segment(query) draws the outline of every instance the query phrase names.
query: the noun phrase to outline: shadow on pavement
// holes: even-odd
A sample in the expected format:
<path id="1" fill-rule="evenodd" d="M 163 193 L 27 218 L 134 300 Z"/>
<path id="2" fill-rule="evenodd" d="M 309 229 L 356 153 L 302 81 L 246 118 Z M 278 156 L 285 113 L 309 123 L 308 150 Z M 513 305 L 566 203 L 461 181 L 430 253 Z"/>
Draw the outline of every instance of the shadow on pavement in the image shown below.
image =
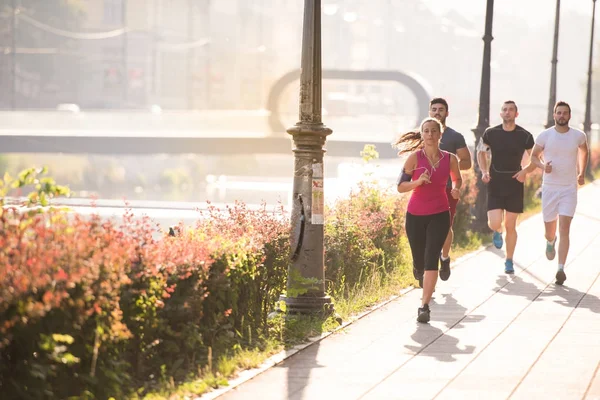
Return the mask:
<path id="1" fill-rule="evenodd" d="M 475 351 L 475 346 L 467 345 L 462 348 L 458 346 L 459 340 L 438 328 L 428 324 L 419 324 L 416 330 L 410 337 L 421 346 L 405 345 L 405 348 L 415 352 L 415 356 L 422 356 L 435 357 L 438 361 L 445 362 L 452 362 L 456 361 L 455 355 L 460 354 L 471 354 Z M 431 347 L 434 343 L 440 343 L 441 348 L 438 350 Z"/>
<path id="2" fill-rule="evenodd" d="M 533 283 L 524 281 L 519 275 L 502 275 L 497 278 L 496 285 L 497 285 L 493 290 L 500 294 L 519 296 L 523 297 L 528 300 L 531 301 L 538 297 L 543 288 L 541 289 Z M 519 264 L 515 264 L 516 267 Z"/>
<path id="3" fill-rule="evenodd" d="M 287 400 L 297 399 L 299 400 L 306 398 L 304 391 L 308 387 L 311 380 L 311 375 L 317 370 L 325 367 L 317 361 L 321 342 L 319 341 L 297 353 L 285 361 L 278 367 L 286 370 L 287 382 Z M 298 325 L 303 325 L 309 323 L 313 329 L 311 337 L 317 336 L 323 333 L 323 325 L 314 322 L 322 320 L 318 317 L 314 317 L 302 315 L 288 315 L 285 319 L 286 333 L 293 332 L 298 330 Z"/>
<path id="4" fill-rule="evenodd" d="M 325 367 L 317 362 L 317 356 L 319 352 L 320 341 L 311 346 L 287 360 L 280 368 L 287 368 L 287 400 L 301 399 L 305 399 L 304 391 L 309 385 L 311 378 L 311 374 L 315 374 L 315 370 Z"/>
<path id="5" fill-rule="evenodd" d="M 446 294 L 442 294 L 442 298 L 445 300 L 444 303 L 436 307 L 436 312 L 439 308 L 439 318 L 435 318 L 438 320 L 444 322 L 449 329 L 461 329 L 465 327 L 465 323 L 470 323 L 479 322 L 485 319 L 485 315 L 477 314 L 467 314 L 467 308 L 459 304 L 458 302 L 450 292 Z"/>
<path id="6" fill-rule="evenodd" d="M 600 314 L 600 297 L 591 294 L 582 292 L 574 288 L 570 287 L 566 284 L 562 286 L 554 284 L 553 281 L 546 282 L 520 265 L 514 264 L 524 270 L 521 272 L 527 274 L 546 286 L 541 289 L 533 283 L 524 281 L 519 275 L 509 276 L 510 275 L 499 276 L 496 282 L 497 287 L 493 289 L 501 294 L 521 296 L 530 301 L 534 301 L 538 297 L 552 297 L 556 296 L 561 298 L 554 301 L 556 303 L 565 306 L 565 307 L 587 309 L 596 314 Z"/>
<path id="7" fill-rule="evenodd" d="M 600 298 L 591 294 L 582 292 L 574 288 L 566 286 L 552 285 L 550 290 L 543 293 L 542 296 L 556 296 L 561 298 L 554 301 L 556 303 L 571 308 L 587 309 L 593 313 L 600 314 Z"/>
<path id="8" fill-rule="evenodd" d="M 475 346 L 469 345 L 459 346 L 459 340 L 448 333 L 453 329 L 460 329 L 464 327 L 464 323 L 478 322 L 484 319 L 485 315 L 472 315 L 466 314 L 467 308 L 459 304 L 452 294 L 441 294 L 446 302 L 432 306 L 432 321 L 442 321 L 449 329 L 445 331 L 430 324 L 417 324 L 416 331 L 410 336 L 414 341 L 420 344 L 420 346 L 408 345 L 404 347 L 416 353 L 415 356 L 424 356 L 435 357 L 438 361 L 445 362 L 452 362 L 456 361 L 455 355 L 462 354 L 471 354 L 475 351 Z M 434 347 L 435 343 L 439 345 Z"/>

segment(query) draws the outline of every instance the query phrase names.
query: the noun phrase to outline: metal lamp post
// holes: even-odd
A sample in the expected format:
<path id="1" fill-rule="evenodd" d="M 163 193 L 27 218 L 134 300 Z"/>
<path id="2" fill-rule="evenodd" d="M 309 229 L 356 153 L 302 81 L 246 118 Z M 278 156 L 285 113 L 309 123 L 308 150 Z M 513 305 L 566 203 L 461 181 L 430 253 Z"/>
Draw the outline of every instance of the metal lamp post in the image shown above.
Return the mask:
<path id="1" fill-rule="evenodd" d="M 476 148 L 482 138 L 484 132 L 489 127 L 490 109 L 490 94 L 491 72 L 491 43 L 493 39 L 492 33 L 493 13 L 494 0 L 487 0 L 486 10 L 485 33 L 483 37 L 484 45 L 480 93 L 478 123 L 473 130 L 476 140 Z M 478 191 L 475 207 L 475 228 L 480 231 L 484 231 L 488 229 L 487 224 L 487 206 L 486 208 L 487 187 L 481 179 L 481 173 L 478 163 L 475 163 L 475 170 L 478 177 L 476 184 Z"/>
<path id="2" fill-rule="evenodd" d="M 333 132 L 322 123 L 321 109 L 322 100 L 321 33 L 321 0 L 305 0 L 303 29 L 300 92 L 299 122 L 286 131 L 292 135 L 294 156 L 293 203 L 291 219 L 291 260 L 288 270 L 287 293 L 279 298 L 286 303 L 287 311 L 293 313 L 312 313 L 333 310 L 330 297 L 325 294 L 324 271 L 324 222 L 323 159 L 326 137 Z"/>
<path id="3" fill-rule="evenodd" d="M 589 148 L 591 148 L 591 119 L 592 87 L 592 70 L 593 56 L 594 38 L 595 14 L 596 0 L 592 0 L 593 4 L 591 32 L 588 66 L 588 74 L 587 87 L 586 102 L 585 115 L 583 127 L 586 134 Z M 593 176 L 591 168 L 591 163 L 588 162 L 586 170 L 586 176 L 588 179 L 593 180 Z"/>
<path id="4" fill-rule="evenodd" d="M 553 44 L 553 48 L 551 78 L 549 100 L 548 102 L 547 119 L 545 126 L 547 128 L 555 125 L 554 116 L 553 117 L 555 102 L 556 104 L 557 80 L 557 66 L 558 58 L 557 60 L 558 47 L 559 31 L 560 9 L 560 0 L 556 0 L 555 26 Z"/>
<path id="5" fill-rule="evenodd" d="M 18 0 L 12 0 L 12 7 L 11 30 L 11 97 L 11 107 L 14 111 L 17 107 L 17 19 L 19 11 L 19 7 Z"/>
<path id="6" fill-rule="evenodd" d="M 128 0 L 122 0 L 121 7 L 121 11 L 122 23 L 124 30 L 122 37 L 122 55 L 123 85 L 123 104 L 127 106 L 129 94 L 129 87 L 128 64 L 128 30 L 127 24 L 128 12 Z"/>

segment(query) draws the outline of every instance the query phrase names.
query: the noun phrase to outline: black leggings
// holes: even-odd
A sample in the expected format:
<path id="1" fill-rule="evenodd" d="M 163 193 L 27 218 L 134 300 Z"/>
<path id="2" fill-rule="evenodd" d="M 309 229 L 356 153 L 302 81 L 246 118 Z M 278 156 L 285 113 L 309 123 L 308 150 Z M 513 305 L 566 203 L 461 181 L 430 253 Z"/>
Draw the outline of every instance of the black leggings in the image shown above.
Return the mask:
<path id="1" fill-rule="evenodd" d="M 440 254 L 450 228 L 450 214 L 448 210 L 441 213 L 429 215 L 414 215 L 407 212 L 405 228 L 411 249 L 414 268 L 420 271 L 430 271 L 438 269 Z"/>

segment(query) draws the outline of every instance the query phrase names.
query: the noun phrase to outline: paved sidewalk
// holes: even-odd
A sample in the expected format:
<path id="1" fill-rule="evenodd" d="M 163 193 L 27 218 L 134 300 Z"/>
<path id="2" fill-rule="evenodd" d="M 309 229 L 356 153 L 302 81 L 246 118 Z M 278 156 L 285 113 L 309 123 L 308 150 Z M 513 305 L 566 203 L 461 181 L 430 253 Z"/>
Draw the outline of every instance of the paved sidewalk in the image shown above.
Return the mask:
<path id="1" fill-rule="evenodd" d="M 239 399 L 471 399 L 600 399 L 600 228 L 600 182 L 580 189 L 578 213 L 572 223 L 571 248 L 566 268 L 567 280 L 563 287 L 553 284 L 557 261 L 547 261 L 544 253 L 543 222 L 539 214 L 520 224 L 514 275 L 504 275 L 504 251 L 488 249 L 454 266 L 450 280 L 446 282 L 439 281 L 432 305 L 432 322 L 427 325 L 415 323 L 421 290 L 414 290 L 351 325 L 344 330 L 309 347 L 262 374 L 219 397 L 224 400 Z"/>

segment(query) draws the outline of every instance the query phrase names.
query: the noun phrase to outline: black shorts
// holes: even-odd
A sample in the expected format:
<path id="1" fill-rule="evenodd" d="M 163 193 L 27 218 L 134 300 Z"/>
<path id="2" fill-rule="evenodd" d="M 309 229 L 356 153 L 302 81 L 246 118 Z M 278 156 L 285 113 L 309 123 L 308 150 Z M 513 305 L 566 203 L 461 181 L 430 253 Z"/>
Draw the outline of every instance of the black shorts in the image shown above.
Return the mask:
<path id="1" fill-rule="evenodd" d="M 512 183 L 506 186 L 501 185 L 491 186 L 488 188 L 487 209 L 488 211 L 492 210 L 499 209 L 514 213 L 523 213 L 524 207 L 524 185 L 518 182 Z"/>

